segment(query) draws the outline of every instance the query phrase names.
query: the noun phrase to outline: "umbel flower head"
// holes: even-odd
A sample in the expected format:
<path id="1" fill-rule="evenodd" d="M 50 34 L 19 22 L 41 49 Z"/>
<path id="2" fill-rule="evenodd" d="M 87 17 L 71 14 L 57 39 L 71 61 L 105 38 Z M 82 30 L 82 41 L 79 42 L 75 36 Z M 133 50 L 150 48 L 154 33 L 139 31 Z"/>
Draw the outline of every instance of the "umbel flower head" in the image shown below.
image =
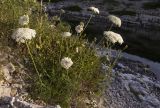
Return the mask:
<path id="1" fill-rule="evenodd" d="M 19 20 L 19 24 L 23 26 L 26 25 L 28 25 L 29 21 L 29 16 L 28 15 L 24 15 L 20 17 Z"/>
<path id="2" fill-rule="evenodd" d="M 28 28 L 20 28 L 16 29 L 13 33 L 11 37 L 13 37 L 11 38 L 17 41 L 15 42 L 25 43 L 26 40 L 29 40 L 35 37 L 36 33 L 36 31 L 32 29 Z"/>
<path id="3" fill-rule="evenodd" d="M 113 43 L 113 44 L 117 42 L 120 44 L 122 44 L 124 42 L 122 36 L 121 35 L 111 31 L 104 31 L 104 35 L 106 39 Z"/>
<path id="4" fill-rule="evenodd" d="M 62 35 L 62 37 L 70 37 L 72 34 L 69 32 L 63 32 Z"/>
<path id="5" fill-rule="evenodd" d="M 80 24 L 83 28 L 85 24 L 84 23 L 84 22 L 80 22 Z"/>
<path id="6" fill-rule="evenodd" d="M 77 33 L 81 33 L 83 30 L 84 25 L 83 27 L 83 25 L 79 25 L 75 27 L 75 29 Z"/>
<path id="7" fill-rule="evenodd" d="M 93 7 L 89 7 L 88 9 L 96 14 L 99 14 L 100 13 L 98 8 L 96 8 L 92 6 Z"/>
<path id="8" fill-rule="evenodd" d="M 54 108 L 61 108 L 61 106 L 60 105 L 56 105 L 56 107 Z"/>
<path id="9" fill-rule="evenodd" d="M 65 10 L 61 9 L 60 8 L 60 13 L 63 14 L 65 13 Z"/>
<path id="10" fill-rule="evenodd" d="M 66 69 L 69 69 L 73 64 L 72 60 L 70 60 L 72 59 L 68 57 L 64 57 L 61 61 L 61 66 Z"/>
<path id="11" fill-rule="evenodd" d="M 79 48 L 77 46 L 76 48 L 76 53 L 80 52 L 79 51 Z"/>
<path id="12" fill-rule="evenodd" d="M 57 27 L 53 24 L 51 24 L 50 27 L 51 28 L 53 29 Z"/>
<path id="13" fill-rule="evenodd" d="M 115 25 L 119 27 L 121 27 L 121 23 L 122 23 L 120 18 L 113 15 L 109 15 L 108 17 L 109 21 L 110 21 Z"/>

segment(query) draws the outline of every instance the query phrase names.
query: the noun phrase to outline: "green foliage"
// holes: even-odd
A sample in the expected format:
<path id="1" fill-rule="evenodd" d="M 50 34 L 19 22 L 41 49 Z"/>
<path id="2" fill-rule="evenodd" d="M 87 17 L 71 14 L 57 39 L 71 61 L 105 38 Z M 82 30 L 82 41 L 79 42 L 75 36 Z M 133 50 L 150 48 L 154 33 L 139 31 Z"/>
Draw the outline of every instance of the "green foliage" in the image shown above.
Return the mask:
<path id="1" fill-rule="evenodd" d="M 62 37 L 62 33 L 70 31 L 70 27 L 68 24 L 61 21 L 55 28 L 51 27 L 52 23 L 48 21 L 48 16 L 42 12 L 42 9 L 38 3 L 32 2 L 32 0 L 25 0 L 27 1 L 19 0 L 9 0 L 1 2 L 0 13 L 0 30 L 1 42 L 3 41 L 7 43 L 8 39 L 11 40 L 11 35 L 15 29 L 21 27 L 18 23 L 19 17 L 25 14 L 29 14 L 30 22 L 28 27 L 36 30 L 36 37 L 30 41 L 27 42 L 28 47 L 28 51 L 30 54 L 26 53 L 24 54 L 25 58 L 29 58 L 29 63 L 25 65 L 31 70 L 31 79 L 27 79 L 32 81 L 30 92 L 32 98 L 36 99 L 38 98 L 45 101 L 46 103 L 55 104 L 60 104 L 64 108 L 69 108 L 72 102 L 79 102 L 81 97 L 88 97 L 89 93 L 97 94 L 102 93 L 102 82 L 104 81 L 105 75 L 100 70 L 100 59 L 96 56 L 95 49 L 90 47 L 85 39 L 81 38 L 84 36 L 78 36 L 73 34 L 72 36 L 68 38 Z M 67 70 L 63 68 L 60 63 L 63 57 L 69 57 L 73 60 L 73 65 Z M 27 49 L 24 44 L 20 44 L 18 49 L 14 52 L 21 56 L 19 52 L 23 49 Z M 77 46 L 79 50 L 77 53 L 76 51 Z M 31 7 L 33 11 L 29 11 Z M 35 68 L 33 63 L 37 66 Z M 37 71 L 35 70 L 37 67 Z"/>
<path id="2" fill-rule="evenodd" d="M 34 10 L 37 9 L 38 9 L 38 4 L 34 3 L 33 0 L 29 0 L 26 2 L 25 2 L 22 0 L 4 0 L 0 1 L 0 40 L 3 44 L 7 43 L 8 40 L 11 40 L 9 39 L 14 29 L 16 29 L 18 26 L 18 21 L 19 17 L 25 14 L 29 14 L 31 12 L 30 9 Z"/>
<path id="3" fill-rule="evenodd" d="M 35 83 L 32 90 L 33 92 L 34 97 L 39 96 L 46 101 L 52 103 L 59 103 L 64 106 L 68 106 L 73 100 L 77 96 L 81 95 L 80 93 L 84 94 L 89 92 L 90 91 L 94 92 L 98 92 L 98 86 L 102 79 L 103 81 L 103 74 L 99 71 L 99 67 L 100 63 L 99 59 L 95 54 L 95 53 L 94 49 L 88 47 L 88 46 L 84 47 L 85 42 L 84 40 L 79 38 L 79 37 L 74 36 L 70 38 L 65 38 L 61 36 L 62 30 L 63 32 L 65 27 L 66 32 L 68 28 L 64 26 L 67 24 L 61 23 L 59 24 L 56 29 L 52 30 L 47 24 L 47 22 L 43 21 L 42 22 L 42 28 L 36 31 L 39 32 L 40 36 L 30 43 L 30 48 L 34 57 L 33 57 L 37 66 L 38 70 L 40 74 L 43 85 L 39 81 Z M 62 57 L 69 57 L 71 58 L 73 62 L 73 66 L 67 70 L 61 67 L 60 61 L 61 62 Z M 77 54 L 76 50 L 76 46 L 77 47 L 79 48 L 79 52 Z M 40 48 L 37 49 L 37 44 Z M 39 26 L 38 24 L 37 27 Z"/>

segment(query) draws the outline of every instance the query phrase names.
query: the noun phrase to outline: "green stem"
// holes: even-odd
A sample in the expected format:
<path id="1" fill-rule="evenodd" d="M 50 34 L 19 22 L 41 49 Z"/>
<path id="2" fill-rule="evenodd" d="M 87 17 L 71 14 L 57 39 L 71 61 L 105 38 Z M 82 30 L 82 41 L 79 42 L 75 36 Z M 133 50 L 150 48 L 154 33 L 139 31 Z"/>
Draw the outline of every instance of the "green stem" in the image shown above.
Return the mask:
<path id="1" fill-rule="evenodd" d="M 97 46 L 102 42 L 105 37 L 106 36 L 103 36 L 97 45 Z M 112 23 L 108 31 L 110 31 L 112 29 L 113 25 Z"/>
<path id="2" fill-rule="evenodd" d="M 28 43 L 26 41 L 26 44 L 28 51 L 29 54 L 33 64 L 37 74 L 40 82 L 42 85 L 42 80 L 41 80 L 39 72 L 36 66 L 36 64 L 34 60 L 33 56 L 30 50 Z"/>
<path id="3" fill-rule="evenodd" d="M 110 31 L 112 29 L 113 25 L 113 23 L 112 23 L 108 31 Z"/>
<path id="4" fill-rule="evenodd" d="M 119 49 L 118 53 L 115 58 L 116 58 L 112 64 L 112 69 L 113 67 L 117 62 L 121 55 L 122 50 L 121 52 Z"/>
<path id="5" fill-rule="evenodd" d="M 86 25 L 87 26 L 85 26 L 83 31 L 86 29 L 91 20 L 93 16 L 94 15 L 91 15 Z"/>
<path id="6" fill-rule="evenodd" d="M 13 11 L 13 20 L 15 20 L 16 16 L 15 12 L 16 14 L 15 9 L 15 8 L 12 2 L 10 1 L 12 0 L 9 0 L 9 2 Z M 12 23 L 14 23 L 13 26 L 15 25 L 15 21 Z"/>
<path id="7" fill-rule="evenodd" d="M 91 20 L 93 16 L 94 15 L 90 15 L 90 17 L 88 21 L 83 30 L 84 31 L 82 31 L 80 36 L 81 36 L 83 32 L 84 32 Z"/>
<path id="8" fill-rule="evenodd" d="M 61 14 L 60 12 L 59 17 L 61 20 L 62 13 Z"/>
<path id="9" fill-rule="evenodd" d="M 43 0 L 41 0 L 40 4 L 41 8 L 41 13 L 42 15 L 43 7 Z"/>
<path id="10" fill-rule="evenodd" d="M 117 64 L 117 62 L 120 57 L 122 51 L 118 51 L 118 53 L 115 58 L 117 58 L 113 61 L 114 62 L 109 64 L 109 68 L 107 78 L 108 80 L 107 81 L 109 85 L 111 82 L 112 70 L 115 65 L 116 62 Z"/>

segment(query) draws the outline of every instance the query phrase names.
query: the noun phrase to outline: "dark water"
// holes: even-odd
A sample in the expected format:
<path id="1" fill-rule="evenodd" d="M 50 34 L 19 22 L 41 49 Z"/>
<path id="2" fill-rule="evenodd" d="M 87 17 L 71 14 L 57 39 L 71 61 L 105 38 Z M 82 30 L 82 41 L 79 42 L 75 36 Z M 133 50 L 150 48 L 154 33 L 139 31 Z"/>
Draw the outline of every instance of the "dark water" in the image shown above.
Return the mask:
<path id="1" fill-rule="evenodd" d="M 153 61 L 160 62 L 160 28 L 152 28 L 152 30 L 140 30 L 143 28 L 139 27 L 141 28 L 132 28 L 135 30 L 127 30 L 117 29 L 112 29 L 112 31 L 114 31 L 122 35 L 122 36 L 124 40 L 124 45 L 120 46 L 117 47 L 122 48 L 122 46 L 128 45 L 128 48 L 124 51 L 131 54 L 132 54 L 149 59 Z M 99 41 L 101 39 L 103 35 L 103 30 L 104 32 L 105 28 L 101 28 L 97 27 L 97 28 L 88 27 L 88 29 L 84 32 L 87 34 L 87 38 L 91 41 L 96 37 Z M 76 31 L 74 29 L 75 26 L 79 24 L 79 21 L 75 22 L 76 21 L 70 21 L 72 20 L 68 19 L 69 25 L 70 23 L 72 27 L 72 31 Z M 68 18 L 63 18 L 63 20 L 66 20 Z M 143 32 L 143 31 L 147 33 L 141 33 L 141 31 Z M 155 29 L 157 30 L 154 30 Z"/>
<path id="2" fill-rule="evenodd" d="M 112 32 L 113 31 L 117 33 L 121 34 L 124 40 L 124 44 L 120 46 L 121 45 L 116 45 L 115 49 L 116 48 L 120 48 L 121 49 L 126 45 L 128 45 L 128 48 L 123 52 L 127 52 L 127 53 L 136 55 L 156 62 L 160 62 L 160 30 L 153 30 L 155 29 L 149 30 L 145 30 L 142 28 L 134 28 L 134 30 L 124 30 L 120 28 L 112 28 Z M 108 30 L 108 28 L 103 28 L 92 26 L 88 26 L 86 30 L 85 29 L 86 38 L 90 40 L 88 41 L 93 41 L 96 36 L 97 40 L 98 42 L 103 36 L 103 32 L 104 30 Z M 71 22 L 71 21 L 69 22 L 72 27 L 72 30 L 75 31 L 74 28 L 80 22 Z"/>
<path id="3" fill-rule="evenodd" d="M 146 33 L 146 34 L 130 31 L 122 31 L 119 33 L 121 33 L 124 39 L 125 43 L 129 46 L 127 50 L 126 48 L 126 52 L 129 53 L 143 57 L 147 58 L 154 61 L 160 62 L 160 37 L 158 38 L 153 39 L 158 35 L 155 36 L 154 32 L 152 33 Z M 159 36 L 160 36 L 160 32 L 159 31 Z M 152 32 L 151 30 L 150 32 Z"/>
<path id="4" fill-rule="evenodd" d="M 160 62 L 160 31 L 156 31 L 142 32 L 129 31 L 129 30 L 116 29 L 112 28 L 114 29 L 112 31 L 116 32 L 122 35 L 122 36 L 124 40 L 124 44 L 120 46 L 121 45 L 117 45 L 116 48 L 122 48 L 126 45 L 128 45 L 128 48 L 123 52 L 125 52 L 139 56 L 145 58 L 149 59 L 153 61 Z M 95 36 L 99 41 L 103 36 L 103 31 L 101 30 L 99 30 L 100 32 L 95 31 L 97 30 L 87 29 L 85 33 L 87 34 L 87 37 L 91 42 L 94 38 Z"/>

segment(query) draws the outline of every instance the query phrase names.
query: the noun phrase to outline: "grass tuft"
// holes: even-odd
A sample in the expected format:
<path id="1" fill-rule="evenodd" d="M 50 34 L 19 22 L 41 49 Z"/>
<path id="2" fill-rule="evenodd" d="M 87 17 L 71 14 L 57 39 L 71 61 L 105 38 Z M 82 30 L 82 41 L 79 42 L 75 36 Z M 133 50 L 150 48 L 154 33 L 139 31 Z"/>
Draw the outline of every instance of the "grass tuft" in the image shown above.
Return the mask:
<path id="1" fill-rule="evenodd" d="M 71 38 L 65 38 L 61 36 L 62 33 L 66 31 L 70 31 L 69 26 L 67 26 L 67 24 L 62 22 L 57 25 L 55 29 L 50 28 L 49 24 L 45 17 L 42 21 L 41 26 L 41 28 L 39 28 L 40 25 L 35 25 L 39 22 L 35 22 L 34 26 L 36 26 L 36 31 L 38 32 L 39 36 L 32 41 L 29 45 L 32 54 L 38 69 L 42 83 L 40 83 L 37 78 L 36 80 L 37 74 L 35 74 L 34 80 L 35 80 L 31 89 L 33 98 L 35 98 L 38 96 L 46 102 L 51 104 L 52 103 L 57 103 L 64 107 L 69 107 L 72 102 L 76 100 L 76 102 L 78 102 L 78 98 L 76 97 L 80 97 L 83 93 L 83 95 L 87 95 L 88 92 L 96 92 L 100 91 L 96 88 L 99 86 L 100 82 L 104 80 L 104 74 L 100 72 L 100 62 L 99 58 L 95 55 L 95 50 L 86 45 L 86 47 L 82 46 L 85 44 L 85 40 L 80 38 L 73 34 Z M 73 62 L 73 66 L 71 68 L 67 70 L 61 67 L 60 62 L 63 57 L 69 57 L 71 58 Z M 77 46 L 79 48 L 79 52 L 77 54 L 76 50 Z M 39 48 L 37 49 L 36 45 L 37 46 L 38 44 Z"/>
<path id="2" fill-rule="evenodd" d="M 48 14 L 44 13 L 42 8 L 39 3 L 32 0 L 8 0 L 1 2 L 0 13 L 0 41 L 3 45 L 7 45 L 11 47 L 13 51 L 18 56 L 23 60 L 30 59 L 25 65 L 31 72 L 31 79 L 27 79 L 31 82 L 31 87 L 29 88 L 30 94 L 33 99 L 40 99 L 44 101 L 48 104 L 60 104 L 64 108 L 69 108 L 72 103 L 78 103 L 83 101 L 81 99 L 89 97 L 90 93 L 97 95 L 99 95 L 102 93 L 103 83 L 102 83 L 105 79 L 105 73 L 101 72 L 100 67 L 101 62 L 99 56 L 98 58 L 96 54 L 95 49 L 91 47 L 83 37 L 83 35 L 78 36 L 75 34 L 68 38 L 62 37 L 62 32 L 69 32 L 71 27 L 66 22 L 60 21 L 53 27 L 50 26 L 54 24 L 54 22 L 48 20 Z M 31 40 L 27 40 L 26 44 L 16 43 L 11 37 L 14 30 L 23 26 L 19 25 L 18 22 L 19 17 L 25 14 L 29 15 L 29 19 L 30 19 L 29 23 L 26 27 L 36 30 L 36 37 Z M 72 59 L 73 65 L 67 70 L 62 67 L 60 62 L 63 57 L 68 57 Z M 68 9 L 80 9 L 76 7 L 78 6 L 74 6 Z M 76 50 L 78 47 L 78 53 Z"/>

